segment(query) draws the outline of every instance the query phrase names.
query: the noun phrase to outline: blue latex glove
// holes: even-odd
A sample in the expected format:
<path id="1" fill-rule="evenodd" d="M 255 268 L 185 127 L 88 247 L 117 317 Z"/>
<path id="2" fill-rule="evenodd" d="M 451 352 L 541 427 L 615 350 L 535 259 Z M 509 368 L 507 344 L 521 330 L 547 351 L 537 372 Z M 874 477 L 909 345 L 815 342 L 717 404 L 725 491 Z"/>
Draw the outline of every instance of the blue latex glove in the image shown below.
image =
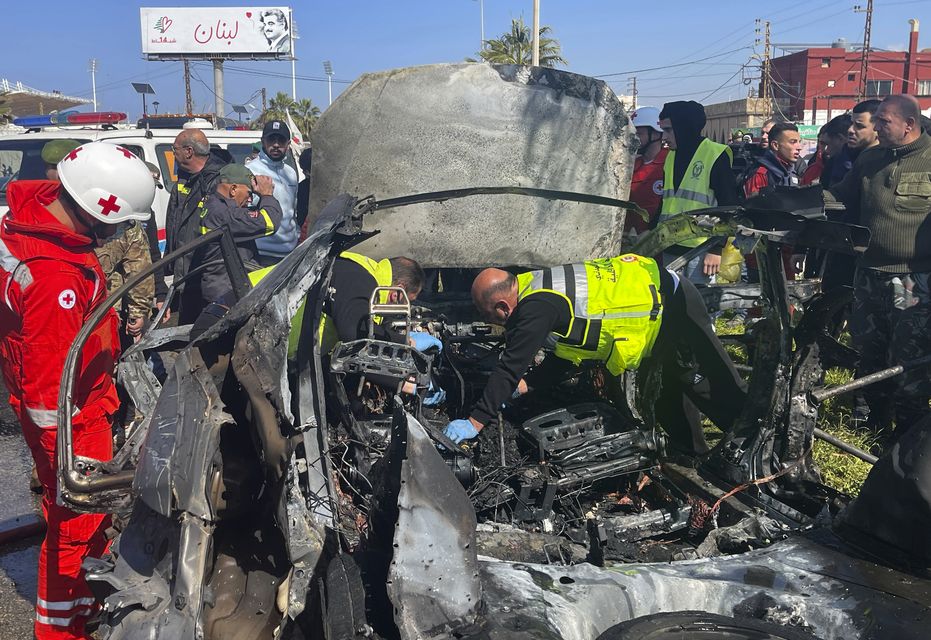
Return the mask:
<path id="1" fill-rule="evenodd" d="M 450 422 L 445 428 L 444 433 L 448 438 L 457 444 L 465 440 L 469 440 L 477 437 L 478 433 L 470 420 L 466 419 L 458 419 Z"/>
<path id="2" fill-rule="evenodd" d="M 429 349 L 435 347 L 438 351 L 442 351 L 443 346 L 441 341 L 437 338 L 426 332 L 411 331 L 408 335 L 416 349 L 421 352 L 424 352 Z"/>
<path id="3" fill-rule="evenodd" d="M 435 387 L 431 381 L 422 404 L 425 406 L 437 406 L 446 400 L 446 392 L 441 388 Z"/>

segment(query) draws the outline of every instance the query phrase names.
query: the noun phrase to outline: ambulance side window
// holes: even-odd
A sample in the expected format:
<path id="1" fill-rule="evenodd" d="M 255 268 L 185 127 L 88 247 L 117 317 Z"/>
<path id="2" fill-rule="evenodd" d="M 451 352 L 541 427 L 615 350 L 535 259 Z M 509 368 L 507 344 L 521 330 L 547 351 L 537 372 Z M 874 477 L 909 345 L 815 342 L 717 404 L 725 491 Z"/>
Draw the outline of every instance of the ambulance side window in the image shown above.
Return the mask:
<path id="1" fill-rule="evenodd" d="M 162 181 L 166 190 L 171 191 L 177 181 L 177 176 L 174 155 L 171 144 L 166 144 L 157 144 L 155 148 L 156 150 L 157 163 L 161 169 Z"/>

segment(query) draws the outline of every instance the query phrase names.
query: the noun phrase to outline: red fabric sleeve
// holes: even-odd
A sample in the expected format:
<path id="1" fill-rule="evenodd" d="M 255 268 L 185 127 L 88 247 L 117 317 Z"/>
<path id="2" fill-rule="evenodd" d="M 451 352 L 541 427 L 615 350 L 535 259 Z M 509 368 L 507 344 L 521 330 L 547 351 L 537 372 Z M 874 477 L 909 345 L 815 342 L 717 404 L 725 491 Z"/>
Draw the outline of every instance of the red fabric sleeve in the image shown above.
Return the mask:
<path id="1" fill-rule="evenodd" d="M 765 167 L 759 167 L 756 173 L 751 176 L 744 184 L 744 192 L 746 197 L 750 197 L 761 190 L 768 185 L 768 175 Z"/>

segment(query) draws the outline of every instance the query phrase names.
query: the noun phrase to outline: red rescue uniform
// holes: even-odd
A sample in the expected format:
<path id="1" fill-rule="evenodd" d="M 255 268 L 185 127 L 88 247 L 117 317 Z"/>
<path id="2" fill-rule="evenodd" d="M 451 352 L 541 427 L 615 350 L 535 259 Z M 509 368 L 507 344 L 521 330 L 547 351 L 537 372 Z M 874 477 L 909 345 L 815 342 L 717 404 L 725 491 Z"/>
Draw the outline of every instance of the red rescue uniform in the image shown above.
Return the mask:
<path id="1" fill-rule="evenodd" d="M 662 149 L 651 162 L 644 162 L 643 156 L 637 156 L 633 172 L 629 199 L 646 210 L 650 216 L 650 222 L 645 221 L 638 215 L 629 212 L 625 217 L 625 234 L 639 235 L 644 233 L 650 229 L 661 207 L 664 181 L 664 163 L 669 149 Z"/>
<path id="2" fill-rule="evenodd" d="M 7 194 L 10 210 L 0 224 L 0 351 L 4 379 L 10 394 L 9 402 L 21 424 L 25 440 L 31 450 L 44 491 L 42 506 L 48 527 L 39 558 L 35 634 L 40 640 L 86 638 L 85 622 L 94 609 L 94 600 L 84 580 L 81 564 L 86 556 L 100 557 L 106 549 L 105 529 L 109 526 L 109 517 L 98 514 L 79 514 L 57 504 L 56 418 L 59 387 L 66 355 L 82 325 L 107 294 L 106 279 L 94 253 L 92 240 L 67 229 L 45 208 L 57 198 L 60 184 L 46 181 L 17 181 L 10 183 Z M 111 310 L 84 346 L 74 390 L 73 442 L 76 454 L 103 460 L 112 457 L 111 417 L 119 406 L 112 375 L 119 351 L 117 315 Z"/>

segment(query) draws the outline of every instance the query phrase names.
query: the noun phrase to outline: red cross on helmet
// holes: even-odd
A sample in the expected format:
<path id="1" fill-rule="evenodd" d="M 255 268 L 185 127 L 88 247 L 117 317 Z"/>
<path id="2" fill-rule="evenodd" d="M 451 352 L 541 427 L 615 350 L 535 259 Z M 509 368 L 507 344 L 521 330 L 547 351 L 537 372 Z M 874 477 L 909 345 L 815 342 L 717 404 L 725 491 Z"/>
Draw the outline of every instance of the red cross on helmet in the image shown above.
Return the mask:
<path id="1" fill-rule="evenodd" d="M 78 147 L 57 164 L 58 175 L 64 189 L 84 211 L 102 222 L 114 224 L 129 220 L 149 220 L 155 193 L 155 185 L 149 170 L 139 158 L 124 148 L 107 142 L 91 142 Z"/>

